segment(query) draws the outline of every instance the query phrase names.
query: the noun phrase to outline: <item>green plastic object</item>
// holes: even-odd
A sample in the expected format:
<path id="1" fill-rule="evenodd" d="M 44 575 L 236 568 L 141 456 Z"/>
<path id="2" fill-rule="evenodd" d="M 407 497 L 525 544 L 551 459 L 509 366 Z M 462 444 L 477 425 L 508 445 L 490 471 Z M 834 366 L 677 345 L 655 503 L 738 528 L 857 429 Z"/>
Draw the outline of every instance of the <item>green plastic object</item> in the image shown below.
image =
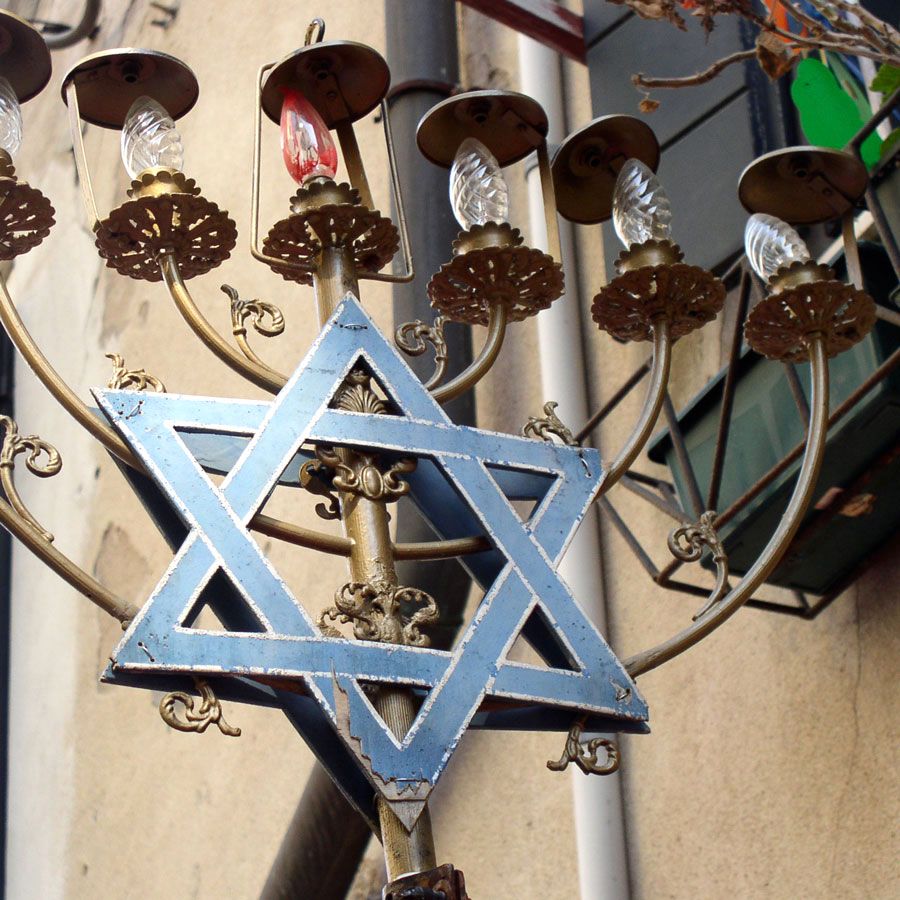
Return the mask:
<path id="1" fill-rule="evenodd" d="M 896 370 L 870 392 L 831 430 L 813 503 L 794 545 L 767 581 L 774 584 L 819 595 L 826 595 L 849 577 L 858 565 L 900 529 L 900 373 Z M 805 427 L 789 386 L 784 365 L 763 359 L 747 348 L 738 362 L 734 404 L 717 510 L 724 511 L 804 439 Z M 720 530 L 733 572 L 743 573 L 754 563 L 783 516 L 800 464 L 798 459 Z M 725 377 L 724 369 L 678 415 L 688 453 L 704 497 L 708 492 Z M 900 329 L 881 321 L 864 341 L 830 361 L 832 411 L 843 402 L 900 344 Z M 662 432 L 648 447 L 651 460 L 668 464 L 682 505 L 688 508 L 689 495 L 667 430 Z M 809 396 L 809 365 L 796 367 L 807 400 Z M 872 293 L 886 297 L 896 280 L 891 272 L 885 288 Z M 856 496 L 863 497 L 861 515 L 849 515 L 861 507 L 846 503 Z M 868 474 L 870 480 L 849 493 L 846 489 Z M 816 530 L 803 540 L 805 526 L 814 525 Z"/>
<path id="2" fill-rule="evenodd" d="M 835 75 L 820 61 L 811 57 L 803 60 L 797 65 L 791 89 L 791 97 L 800 115 L 801 127 L 808 142 L 812 145 L 843 149 L 863 126 L 865 122 L 856 103 L 841 87 Z M 876 164 L 880 158 L 882 138 L 874 131 L 861 145 L 861 155 L 864 162 L 870 168 Z"/>

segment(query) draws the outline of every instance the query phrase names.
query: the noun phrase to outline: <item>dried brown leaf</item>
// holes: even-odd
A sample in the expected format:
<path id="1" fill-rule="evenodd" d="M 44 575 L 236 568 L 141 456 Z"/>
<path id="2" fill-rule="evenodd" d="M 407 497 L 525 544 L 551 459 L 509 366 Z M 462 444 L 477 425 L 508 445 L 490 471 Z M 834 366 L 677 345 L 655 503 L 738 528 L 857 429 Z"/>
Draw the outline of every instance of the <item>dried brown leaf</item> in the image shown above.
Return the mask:
<path id="1" fill-rule="evenodd" d="M 761 32 L 756 38 L 756 55 L 760 66 L 772 81 L 780 78 L 791 70 L 796 62 L 797 56 L 787 47 L 782 39 L 776 35 L 766 32 Z"/>
<path id="2" fill-rule="evenodd" d="M 648 97 L 646 97 L 639 102 L 639 110 L 644 113 L 651 113 L 657 110 L 661 103 Z"/>

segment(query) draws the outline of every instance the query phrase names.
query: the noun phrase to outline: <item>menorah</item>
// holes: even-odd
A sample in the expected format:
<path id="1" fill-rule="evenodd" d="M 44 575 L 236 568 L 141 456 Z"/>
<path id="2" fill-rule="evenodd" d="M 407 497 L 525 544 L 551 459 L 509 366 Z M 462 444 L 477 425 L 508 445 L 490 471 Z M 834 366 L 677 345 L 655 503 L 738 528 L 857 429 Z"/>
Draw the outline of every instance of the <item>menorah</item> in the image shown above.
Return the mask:
<path id="1" fill-rule="evenodd" d="M 669 535 L 670 552 L 684 563 L 712 557 L 717 581 L 691 622 L 666 640 L 619 661 L 556 572 L 567 545 L 587 511 L 625 476 L 648 442 L 666 397 L 674 342 L 717 317 L 727 297 L 721 280 L 686 261 L 671 237 L 671 208 L 658 179 L 659 145 L 648 126 L 628 116 L 601 117 L 570 136 L 550 158 L 547 115 L 536 101 L 511 91 L 468 91 L 443 100 L 421 120 L 416 141 L 425 158 L 450 170 L 450 200 L 462 230 L 427 289 L 436 319 L 402 323 L 389 341 L 360 305 L 360 281 L 411 281 L 413 267 L 387 107 L 389 67 L 372 47 L 323 39 L 324 25 L 317 19 L 300 50 L 261 68 L 257 77 L 250 234 L 251 255 L 288 281 L 312 287 L 321 331 L 292 374 L 274 370 L 250 344 L 250 333 L 280 335 L 286 318 L 273 304 L 229 293 L 233 341 L 207 321 L 185 283 L 223 263 L 236 245 L 236 225 L 185 173 L 177 121 L 197 102 L 198 83 L 186 64 L 161 52 L 120 48 L 86 56 L 63 81 L 78 175 L 98 253 L 119 274 L 139 281 L 162 282 L 188 326 L 220 361 L 274 397 L 269 402 L 169 394 L 159 379 L 111 354 L 114 376 L 92 408 L 65 383 L 33 340 L 3 284 L 0 318 L 11 340 L 53 397 L 115 458 L 174 550 L 172 562 L 149 598 L 139 605 L 116 594 L 59 551 L 17 492 L 13 475 L 17 455 L 38 476 L 53 476 L 62 464 L 55 448 L 6 419 L 0 465 L 1 523 L 59 575 L 123 625 L 124 634 L 101 678 L 108 683 L 167 691 L 159 707 L 164 720 L 175 729 L 240 734 L 223 718 L 222 698 L 281 709 L 383 843 L 389 878 L 385 897 L 467 896 L 461 872 L 436 860 L 428 811 L 429 797 L 466 728 L 549 730 L 566 734 L 561 757 L 546 765 L 606 775 L 619 767 L 619 750 L 605 733 L 648 731 L 648 710 L 634 680 L 703 640 L 742 607 L 783 557 L 812 498 L 828 428 L 828 359 L 863 339 L 876 321 L 874 300 L 815 261 L 795 230 L 773 212 L 806 224 L 844 215 L 867 189 L 866 169 L 848 154 L 794 147 L 749 167 L 740 194 L 752 214 L 745 233 L 747 256 L 769 292 L 748 316 L 745 335 L 752 349 L 773 360 L 811 363 L 810 415 L 802 464 L 787 511 L 753 566 L 733 585 L 711 510 Z M 470 390 L 495 366 L 508 327 L 547 308 L 565 293 L 556 215 L 589 226 L 611 219 L 624 246 L 613 279 L 596 294 L 590 312 L 598 327 L 620 341 L 649 341 L 653 348 L 646 397 L 629 437 L 609 463 L 556 415 L 553 400 L 515 436 L 456 425 L 441 405 Z M 0 16 L 0 258 L 10 260 L 39 246 L 53 225 L 53 207 L 39 190 L 18 179 L 12 162 L 22 137 L 19 105 L 39 94 L 50 78 L 50 55 L 31 25 L 4 12 Z M 462 558 L 485 595 L 453 650 L 433 649 L 427 633 L 439 618 L 440 599 L 397 579 L 397 560 Z M 349 578 L 317 621 L 304 611 L 250 533 L 347 559 Z M 132 180 L 127 200 L 103 217 L 96 207 L 81 124 L 120 130 L 123 162 Z M 503 169 L 535 153 L 543 192 L 548 251 L 530 247 L 512 224 Z M 299 186 L 285 216 L 260 237 L 261 135 L 265 118 L 279 124 L 285 166 Z M 398 222 L 375 209 L 353 124 L 380 107 Z M 342 522 L 342 537 L 260 512 L 278 485 L 318 495 L 318 515 Z M 459 375 L 447 378 L 446 321 L 485 330 L 481 349 Z M 438 539 L 405 545 L 392 537 L 389 507 L 412 500 Z M 404 361 L 432 347 L 435 373 L 421 381 Z M 521 634 L 547 666 L 513 661 L 507 653 Z M 840 189 L 810 199 L 810 160 Z M 193 627 L 207 604 L 226 630 Z M 535 503 L 523 521 L 512 504 L 520 499 Z M 350 182 L 337 183 L 339 151 Z M 400 252 L 402 270 L 384 271 Z"/>

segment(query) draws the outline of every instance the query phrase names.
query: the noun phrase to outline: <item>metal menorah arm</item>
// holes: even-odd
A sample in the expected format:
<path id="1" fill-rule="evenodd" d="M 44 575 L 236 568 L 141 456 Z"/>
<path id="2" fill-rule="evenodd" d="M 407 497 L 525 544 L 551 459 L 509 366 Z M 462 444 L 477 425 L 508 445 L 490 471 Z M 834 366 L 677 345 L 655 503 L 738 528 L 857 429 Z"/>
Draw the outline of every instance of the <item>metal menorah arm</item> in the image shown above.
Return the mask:
<path id="1" fill-rule="evenodd" d="M 653 338 L 653 351 L 649 383 L 644 403 L 637 422 L 630 436 L 611 464 L 600 493 L 605 494 L 625 475 L 640 453 L 651 436 L 664 401 L 671 367 L 672 345 L 669 322 L 666 317 L 656 318 L 652 324 Z"/>
<path id="2" fill-rule="evenodd" d="M 500 352 L 505 338 L 508 318 L 508 310 L 504 302 L 491 303 L 488 321 L 488 332 L 483 345 L 478 355 L 466 369 L 450 381 L 432 390 L 432 395 L 437 402 L 442 403 L 449 401 L 471 389 L 490 371 Z"/>
<path id="3" fill-rule="evenodd" d="M 144 472 L 144 466 L 112 428 L 101 420 L 88 405 L 81 400 L 50 363 L 25 326 L 8 291 L 5 279 L 0 274 L 0 321 L 14 346 L 47 390 L 74 419 L 113 455 L 132 468 Z M 284 541 L 316 550 L 346 556 L 350 554 L 350 542 L 346 539 L 312 530 L 258 513 L 251 521 L 251 528 Z"/>
<path id="4" fill-rule="evenodd" d="M 179 312 L 191 329 L 212 352 L 227 365 L 252 383 L 272 393 L 277 393 L 287 381 L 287 377 L 257 360 L 246 358 L 217 332 L 203 314 L 193 299 L 183 280 L 178 263 L 171 253 L 161 255 L 159 262 L 161 273 L 171 296 Z"/>
<path id="5" fill-rule="evenodd" d="M 0 274 L 0 321 L 11 341 L 28 365 L 49 392 L 71 416 L 111 453 L 131 467 L 140 470 L 144 469 L 141 462 L 115 432 L 95 415 L 93 411 L 81 400 L 50 363 L 27 329 L 8 291 L 5 279 Z"/>
<path id="6" fill-rule="evenodd" d="M 811 372 L 811 416 L 803 460 L 795 488 L 781 522 L 754 564 L 735 587 L 718 602 L 714 603 L 688 627 L 664 641 L 627 659 L 624 664 L 631 676 L 636 677 L 659 666 L 684 652 L 710 634 L 735 613 L 752 595 L 779 563 L 796 533 L 813 496 L 825 448 L 828 424 L 829 394 L 829 373 L 823 337 L 819 333 L 809 337 Z"/>
<path id="7" fill-rule="evenodd" d="M 0 500 L 0 524 L 12 534 L 34 554 L 68 583 L 100 608 L 124 624 L 129 622 L 137 615 L 139 608 L 118 596 L 101 584 L 50 543 L 45 538 L 36 528 L 16 513 L 5 500 Z"/>

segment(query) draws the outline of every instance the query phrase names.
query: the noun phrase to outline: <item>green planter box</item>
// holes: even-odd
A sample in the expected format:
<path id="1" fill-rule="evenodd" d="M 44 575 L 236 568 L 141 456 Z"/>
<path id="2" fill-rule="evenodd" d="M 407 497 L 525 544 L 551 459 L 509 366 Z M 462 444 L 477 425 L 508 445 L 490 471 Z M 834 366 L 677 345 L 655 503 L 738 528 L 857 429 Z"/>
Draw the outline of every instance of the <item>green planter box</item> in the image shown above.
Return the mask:
<path id="1" fill-rule="evenodd" d="M 831 515 L 808 541 L 797 542 L 769 579 L 770 583 L 820 595 L 829 593 L 900 527 L 900 452 L 894 453 L 900 439 L 900 373 L 896 370 L 873 389 L 831 430 L 812 508 L 804 525 L 826 510 L 841 508 L 857 493 L 874 495 L 861 515 Z M 805 429 L 789 386 L 784 367 L 746 350 L 738 363 L 733 412 L 718 507 L 721 512 L 738 499 L 804 438 Z M 799 459 L 725 526 L 720 535 L 728 553 L 732 572 L 743 573 L 752 565 L 782 518 L 799 469 Z M 678 415 L 686 446 L 703 495 L 708 491 L 725 376 L 724 370 Z M 853 349 L 830 361 L 832 410 L 843 402 L 900 344 L 900 328 L 879 321 L 874 331 Z M 682 505 L 689 509 L 684 480 L 676 462 L 671 438 L 666 430 L 653 441 L 649 449 L 650 459 L 669 465 Z M 796 367 L 805 393 L 809 397 L 809 365 Z M 868 473 L 870 479 L 852 492 L 843 491 Z"/>

